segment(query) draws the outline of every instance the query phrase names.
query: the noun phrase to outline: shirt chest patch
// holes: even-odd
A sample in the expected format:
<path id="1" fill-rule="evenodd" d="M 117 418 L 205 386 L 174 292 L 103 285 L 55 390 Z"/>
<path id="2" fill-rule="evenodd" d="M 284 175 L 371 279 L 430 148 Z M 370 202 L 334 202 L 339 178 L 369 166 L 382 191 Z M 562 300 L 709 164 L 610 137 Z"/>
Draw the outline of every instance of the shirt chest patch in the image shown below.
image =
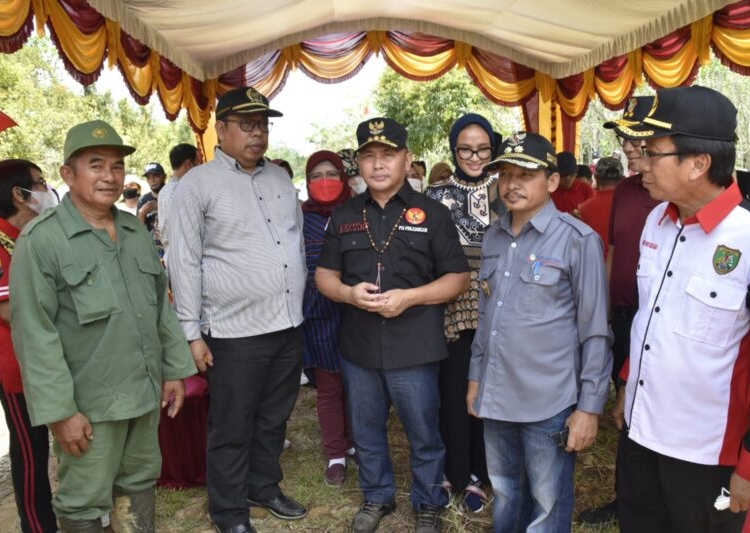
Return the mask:
<path id="1" fill-rule="evenodd" d="M 356 221 L 358 222 L 341 223 L 338 228 L 338 233 L 341 234 L 351 233 L 358 232 L 363 232 L 367 230 L 367 226 L 366 222 L 362 221 Z"/>
<path id="2" fill-rule="evenodd" d="M 712 260 L 714 271 L 720 275 L 724 275 L 733 271 L 739 263 L 742 252 L 736 249 L 730 248 L 724 245 L 718 245 L 715 251 Z"/>
<path id="3" fill-rule="evenodd" d="M 416 233 L 424 233 L 424 234 L 428 233 L 428 229 L 427 227 L 415 226 L 399 225 L 398 228 L 399 231 L 411 232 Z"/>

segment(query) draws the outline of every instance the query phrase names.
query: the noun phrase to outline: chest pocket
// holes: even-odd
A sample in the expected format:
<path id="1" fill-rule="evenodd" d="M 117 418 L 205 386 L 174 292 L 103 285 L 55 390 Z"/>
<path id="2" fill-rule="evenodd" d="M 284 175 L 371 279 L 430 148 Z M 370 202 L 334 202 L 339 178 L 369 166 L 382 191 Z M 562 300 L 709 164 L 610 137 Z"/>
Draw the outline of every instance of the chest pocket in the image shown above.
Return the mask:
<path id="1" fill-rule="evenodd" d="M 723 281 L 710 280 L 694 275 L 688 280 L 681 308 L 682 315 L 675 327 L 675 333 L 695 341 L 723 347 L 727 346 L 741 307 L 747 294 L 744 285 Z"/>
<path id="2" fill-rule="evenodd" d="M 97 264 L 87 266 L 75 264 L 69 264 L 62 267 L 62 276 L 73 301 L 79 324 L 83 325 L 104 319 L 114 314 L 122 312 L 111 283 L 105 271 Z"/>
<path id="3" fill-rule="evenodd" d="M 542 265 L 536 272 L 532 272 L 530 267 L 524 268 L 520 276 L 523 285 L 523 295 L 516 302 L 516 311 L 522 316 L 534 318 L 544 318 L 548 316 L 555 305 L 558 294 L 558 285 L 561 275 L 561 269 L 548 265 Z"/>
<path id="4" fill-rule="evenodd" d="M 434 268 L 430 252 L 430 243 L 428 235 L 419 233 L 410 233 L 398 231 L 394 237 L 393 249 L 389 254 L 393 261 L 396 274 L 414 284 L 422 284 L 433 279 L 433 272 Z"/>
<path id="5" fill-rule="evenodd" d="M 367 281 L 372 283 L 375 281 L 376 267 L 376 255 L 371 246 L 367 236 L 363 233 L 354 233 L 344 234 L 340 236 L 340 251 L 342 255 L 345 275 L 349 276 L 353 275 L 361 281 Z M 372 276 L 365 276 L 370 274 L 371 272 Z"/>
<path id="6" fill-rule="evenodd" d="M 157 305 L 157 286 L 156 281 L 158 276 L 162 271 L 162 267 L 151 257 L 145 257 L 137 256 L 136 259 L 141 279 L 142 286 L 147 302 L 152 305 Z"/>

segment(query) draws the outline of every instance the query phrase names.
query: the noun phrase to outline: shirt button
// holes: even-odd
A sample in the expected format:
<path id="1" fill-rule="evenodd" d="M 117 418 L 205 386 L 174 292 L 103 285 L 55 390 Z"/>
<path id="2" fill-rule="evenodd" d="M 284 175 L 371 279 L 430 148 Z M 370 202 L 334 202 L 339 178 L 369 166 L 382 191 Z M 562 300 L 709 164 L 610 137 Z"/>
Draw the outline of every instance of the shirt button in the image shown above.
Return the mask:
<path id="1" fill-rule="evenodd" d="M 535 281 L 539 281 L 540 280 L 540 276 L 539 275 L 535 275 L 534 278 Z"/>
<path id="2" fill-rule="evenodd" d="M 351 245 L 354 245 L 352 246 L 356 245 L 356 241 L 351 241 Z"/>
<path id="3" fill-rule="evenodd" d="M 654 310 L 656 313 L 660 312 L 660 307 L 658 306 L 657 305 L 654 309 Z"/>
<path id="4" fill-rule="evenodd" d="M 513 242 L 510 244 L 511 248 L 515 248 L 517 247 L 517 243 L 515 242 Z"/>
<path id="5" fill-rule="evenodd" d="M 261 197 L 257 198 L 261 201 L 264 199 Z"/>
<path id="6" fill-rule="evenodd" d="M 288 268 L 287 264 L 284 264 L 284 268 Z"/>
<path id="7" fill-rule="evenodd" d="M 644 385 L 644 381 L 643 380 L 639 380 L 639 385 L 642 386 Z"/>
<path id="8" fill-rule="evenodd" d="M 386 216 L 385 215 L 381 215 L 381 219 L 384 220 L 386 219 Z"/>
<path id="9" fill-rule="evenodd" d="M 684 235 L 682 236 L 680 236 L 680 242 L 685 242 L 686 238 Z"/>
<path id="10" fill-rule="evenodd" d="M 492 336 L 496 336 L 497 335 L 497 331 L 496 330 L 492 330 L 491 333 Z"/>
<path id="11" fill-rule="evenodd" d="M 280 245 L 281 244 L 280 241 L 277 241 L 277 245 Z"/>
<path id="12" fill-rule="evenodd" d="M 497 303 L 497 307 L 501 307 L 503 306 L 503 302 L 502 301 L 498 301 Z"/>
<path id="13" fill-rule="evenodd" d="M 504 277 L 508 277 L 510 276 L 510 272 L 506 272 L 508 271 L 504 272 Z"/>
<path id="14" fill-rule="evenodd" d="M 717 294 L 715 291 L 713 291 L 710 293 L 710 297 L 712 298 L 716 298 Z"/>
<path id="15" fill-rule="evenodd" d="M 270 224 L 271 220 L 270 217 L 268 220 L 267 218 L 267 222 L 269 222 Z"/>
<path id="16" fill-rule="evenodd" d="M 672 275 L 672 271 L 668 271 L 667 274 L 668 277 L 671 277 Z"/>
<path id="17" fill-rule="evenodd" d="M 93 280 L 91 279 L 90 278 L 87 282 L 88 285 L 93 285 Z"/>
<path id="18" fill-rule="evenodd" d="M 290 293 L 290 292 L 287 288 L 286 293 Z"/>
<path id="19" fill-rule="evenodd" d="M 644 350 L 648 351 L 649 349 L 650 351 L 650 346 L 651 345 L 647 344 L 644 346 Z"/>

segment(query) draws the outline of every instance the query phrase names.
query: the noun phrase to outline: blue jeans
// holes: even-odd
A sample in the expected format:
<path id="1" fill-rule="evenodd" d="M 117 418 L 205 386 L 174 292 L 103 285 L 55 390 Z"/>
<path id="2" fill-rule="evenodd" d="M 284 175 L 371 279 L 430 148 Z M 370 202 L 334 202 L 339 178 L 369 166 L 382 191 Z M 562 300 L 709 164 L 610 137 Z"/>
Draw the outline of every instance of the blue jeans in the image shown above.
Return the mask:
<path id="1" fill-rule="evenodd" d="M 494 533 L 569 533 L 571 529 L 574 497 L 574 471 L 576 454 L 565 452 L 549 434 L 561 430 L 574 407 L 569 407 L 549 419 L 532 423 L 518 423 L 484 419 L 484 431 L 488 470 L 494 493 Z"/>
<path id="2" fill-rule="evenodd" d="M 438 425 L 439 396 L 438 389 L 439 362 L 391 370 L 377 370 L 360 367 L 343 358 L 342 369 L 353 434 L 360 460 L 359 477 L 360 487 L 366 500 L 380 504 L 389 504 L 395 500 L 396 485 L 388 448 L 387 427 L 390 406 L 393 404 L 401 421 L 410 445 L 410 463 L 413 479 L 411 491 L 411 502 L 416 511 L 422 504 L 440 508 L 448 504 L 448 497 L 442 487 L 445 452 Z"/>

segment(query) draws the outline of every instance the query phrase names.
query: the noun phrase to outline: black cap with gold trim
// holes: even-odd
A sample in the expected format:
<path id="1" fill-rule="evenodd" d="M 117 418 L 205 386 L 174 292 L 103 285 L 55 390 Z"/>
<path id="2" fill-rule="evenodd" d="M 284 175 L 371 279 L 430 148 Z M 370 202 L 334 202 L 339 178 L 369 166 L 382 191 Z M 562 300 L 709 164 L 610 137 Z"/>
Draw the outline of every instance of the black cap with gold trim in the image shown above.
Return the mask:
<path id="1" fill-rule="evenodd" d="M 618 132 L 621 136 L 632 139 L 643 139 L 676 135 L 681 135 L 698 138 L 734 142 L 736 139 L 737 109 L 727 97 L 715 90 L 700 86 L 659 89 L 657 92 L 651 107 L 646 116 L 635 124 L 619 127 Z"/>
<path id="2" fill-rule="evenodd" d="M 483 168 L 486 172 L 496 168 L 502 163 L 508 163 L 529 169 L 543 169 L 556 170 L 557 166 L 557 159 L 554 148 L 550 141 L 538 133 L 519 131 L 503 141 L 499 148 L 497 157 Z"/>
<path id="3" fill-rule="evenodd" d="M 252 87 L 244 87 L 232 90 L 226 93 L 219 98 L 216 108 L 216 120 L 220 120 L 232 114 L 245 114 L 262 113 L 270 117 L 280 117 L 284 115 L 280 112 L 269 108 L 269 103 L 266 97 Z"/>
<path id="4" fill-rule="evenodd" d="M 646 117 L 653 105 L 654 96 L 634 96 L 629 98 L 621 118 L 612 121 L 604 122 L 603 127 L 609 129 L 615 129 L 619 135 L 621 127 L 627 127 L 636 125 Z"/>
<path id="5" fill-rule="evenodd" d="M 356 133 L 358 143 L 357 152 L 361 151 L 364 147 L 372 143 L 378 143 L 399 149 L 406 148 L 407 144 L 408 134 L 405 127 L 393 119 L 382 117 L 377 117 L 360 123 L 357 128 Z"/>

